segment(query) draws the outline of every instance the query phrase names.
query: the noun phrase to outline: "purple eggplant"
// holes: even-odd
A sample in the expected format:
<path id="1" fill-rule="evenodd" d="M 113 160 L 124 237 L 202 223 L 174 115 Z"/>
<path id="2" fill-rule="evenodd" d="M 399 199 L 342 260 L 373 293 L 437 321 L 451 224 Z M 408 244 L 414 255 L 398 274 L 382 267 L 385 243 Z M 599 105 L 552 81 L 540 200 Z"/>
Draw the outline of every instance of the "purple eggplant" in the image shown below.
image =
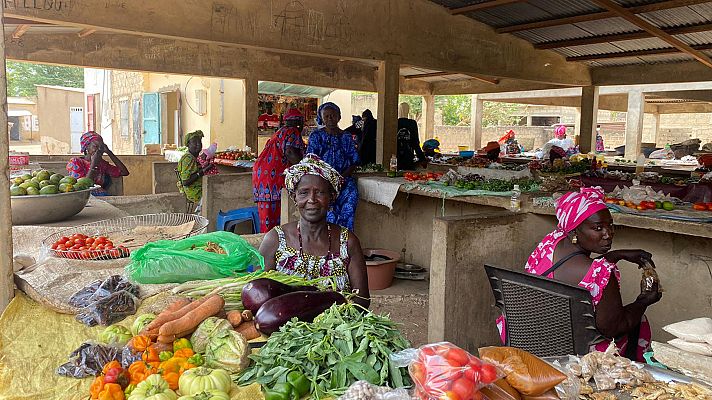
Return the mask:
<path id="1" fill-rule="evenodd" d="M 282 326 L 295 317 L 301 321 L 312 322 L 314 318 L 326 310 L 334 304 L 343 304 L 347 301 L 342 295 L 337 292 L 329 291 L 322 292 L 300 291 L 285 294 L 271 299 L 267 301 L 260 307 L 255 316 L 256 328 L 267 335 L 277 331 Z"/>
<path id="2" fill-rule="evenodd" d="M 307 286 L 290 286 L 274 280 L 266 278 L 260 278 L 252 281 L 243 287 L 242 292 L 242 302 L 245 309 L 249 310 L 255 315 L 260 307 L 269 299 L 293 292 L 298 291 L 318 291 L 317 287 Z"/>

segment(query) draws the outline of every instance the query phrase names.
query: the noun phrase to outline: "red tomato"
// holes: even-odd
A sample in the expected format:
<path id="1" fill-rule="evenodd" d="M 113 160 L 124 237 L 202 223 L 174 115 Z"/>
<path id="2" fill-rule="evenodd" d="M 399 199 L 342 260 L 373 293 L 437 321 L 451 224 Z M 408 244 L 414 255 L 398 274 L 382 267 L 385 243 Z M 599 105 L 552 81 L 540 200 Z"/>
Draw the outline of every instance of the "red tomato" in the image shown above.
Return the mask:
<path id="1" fill-rule="evenodd" d="M 439 400 L 465 400 L 462 398 L 456 393 L 452 391 L 447 391 L 439 397 Z"/>
<path id="2" fill-rule="evenodd" d="M 108 243 L 105 245 L 105 249 L 113 249 L 114 247 L 112 243 Z"/>
<path id="3" fill-rule="evenodd" d="M 477 392 L 474 392 L 471 398 L 471 400 L 481 400 L 483 399 L 483 395 L 479 391 L 475 391 Z"/>
<path id="4" fill-rule="evenodd" d="M 474 368 L 470 366 L 470 368 L 467 368 L 465 371 L 464 377 L 475 384 L 479 383 L 481 379 L 481 374 L 479 366 Z"/>
<path id="5" fill-rule="evenodd" d="M 419 355 L 420 357 L 423 361 L 427 361 L 432 357 L 436 355 L 435 349 L 431 346 L 427 346 L 422 349 L 421 350 Z"/>
<path id="6" fill-rule="evenodd" d="M 90 237 L 86 239 L 85 242 L 87 245 L 91 245 L 94 241 L 95 239 L 92 237 Z"/>
<path id="7" fill-rule="evenodd" d="M 84 250 L 83 252 L 82 250 L 80 254 L 82 259 L 87 260 L 91 258 L 92 258 L 91 255 L 89 251 Z"/>
<path id="8" fill-rule="evenodd" d="M 51 247 L 52 250 L 57 250 L 57 249 L 59 245 L 58 243 L 54 243 Z"/>
<path id="9" fill-rule="evenodd" d="M 73 246 L 74 245 L 74 241 L 71 239 L 70 239 L 65 242 L 64 243 L 65 247 L 69 247 L 68 248 Z"/>
<path id="10" fill-rule="evenodd" d="M 707 210 L 707 207 L 705 203 L 695 203 L 693 206 L 693 208 L 694 210 L 703 211 Z"/>
<path id="11" fill-rule="evenodd" d="M 489 384 L 497 380 L 497 371 L 495 367 L 493 365 L 489 364 L 483 364 L 481 370 L 481 379 L 482 383 L 487 384 Z"/>
<path id="12" fill-rule="evenodd" d="M 425 378 L 425 367 L 421 362 L 417 361 L 411 364 L 410 369 L 410 374 L 414 382 L 423 383 Z M 119 249 L 114 249 L 117 251 Z"/>
<path id="13" fill-rule="evenodd" d="M 469 362 L 469 357 L 467 353 L 463 350 L 459 348 L 450 348 L 446 354 L 446 358 L 454 362 L 459 366 L 466 366 Z"/>
<path id="14" fill-rule="evenodd" d="M 59 251 L 66 251 L 66 247 L 64 245 L 60 244 L 61 245 L 58 245 L 56 250 Z"/>
<path id="15" fill-rule="evenodd" d="M 706 202 L 706 205 L 709 211 L 712 211 L 712 202 L 708 202 L 707 204 Z"/>
<path id="16" fill-rule="evenodd" d="M 470 399 L 472 395 L 475 390 L 475 387 L 473 382 L 463 378 L 462 378 L 453 382 L 451 389 L 451 391 L 455 393 L 462 399 Z"/>

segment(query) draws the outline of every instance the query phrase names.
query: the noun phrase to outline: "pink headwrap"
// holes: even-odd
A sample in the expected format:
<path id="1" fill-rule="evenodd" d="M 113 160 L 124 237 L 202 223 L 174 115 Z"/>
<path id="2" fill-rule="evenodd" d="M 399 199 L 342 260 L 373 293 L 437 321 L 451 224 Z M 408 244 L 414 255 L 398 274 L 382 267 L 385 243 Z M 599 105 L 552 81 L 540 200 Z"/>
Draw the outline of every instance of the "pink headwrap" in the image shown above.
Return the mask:
<path id="1" fill-rule="evenodd" d="M 556 204 L 556 215 L 558 222 L 557 229 L 546 236 L 544 238 L 530 256 L 525 267 L 526 271 L 533 274 L 541 275 L 553 265 L 553 257 L 554 251 L 557 245 L 566 235 L 577 227 L 589 217 L 599 211 L 607 208 L 605 201 L 604 202 L 605 195 L 603 191 L 600 187 L 586 187 L 580 189 L 580 192 L 569 192 L 559 198 Z"/>
<path id="2" fill-rule="evenodd" d="M 555 137 L 558 139 L 564 139 L 566 136 L 566 130 L 567 130 L 566 126 L 562 125 L 560 125 L 555 128 Z"/>

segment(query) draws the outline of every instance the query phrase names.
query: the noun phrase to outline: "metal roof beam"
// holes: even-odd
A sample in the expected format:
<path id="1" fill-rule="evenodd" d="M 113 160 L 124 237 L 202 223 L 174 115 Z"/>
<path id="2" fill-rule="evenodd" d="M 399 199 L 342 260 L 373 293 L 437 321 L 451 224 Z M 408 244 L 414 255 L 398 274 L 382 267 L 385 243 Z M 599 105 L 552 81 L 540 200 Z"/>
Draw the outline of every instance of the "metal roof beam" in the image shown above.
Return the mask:
<path id="1" fill-rule="evenodd" d="M 661 49 L 653 49 L 645 50 L 627 51 L 612 53 L 597 54 L 578 56 L 574 56 L 566 57 L 567 61 L 586 61 L 610 59 L 634 57 L 654 55 L 679 53 L 683 51 L 677 48 L 663 48 Z M 699 45 L 691 46 L 691 49 L 695 52 L 705 56 L 699 51 L 712 50 L 712 44 L 706 44 L 704 45 Z M 710 66 L 712 65 L 704 64 Z"/>
<path id="2" fill-rule="evenodd" d="M 665 32 L 660 28 L 646 21 L 627 10 L 611 0 L 591 0 L 596 4 L 613 12 L 618 16 L 648 32 L 683 52 L 688 54 L 712 69 L 712 60 L 708 56 L 677 38 Z"/>
<path id="3" fill-rule="evenodd" d="M 496 33 L 509 33 L 535 29 L 565 25 L 616 17 L 620 16 L 610 10 L 608 11 L 596 12 L 580 15 L 534 22 L 501 27 L 496 29 Z M 699 4 L 709 2 L 709 0 L 670 0 L 657 3 L 627 8 L 623 8 L 632 14 L 638 14 Z"/>
<path id="4" fill-rule="evenodd" d="M 527 0 L 491 0 L 456 8 L 449 9 L 450 14 L 454 15 L 461 14 L 469 12 L 489 9 L 504 5 L 515 3 L 523 2 Z"/>
<path id="5" fill-rule="evenodd" d="M 535 49 L 552 49 L 577 46 L 597 44 L 639 39 L 654 37 L 654 35 L 646 31 L 637 31 L 628 33 L 604 35 L 598 36 L 574 39 L 561 40 L 549 42 L 534 44 Z M 664 32 L 670 35 L 674 35 L 712 31 L 712 23 L 701 24 L 672 28 L 663 29 Z"/>

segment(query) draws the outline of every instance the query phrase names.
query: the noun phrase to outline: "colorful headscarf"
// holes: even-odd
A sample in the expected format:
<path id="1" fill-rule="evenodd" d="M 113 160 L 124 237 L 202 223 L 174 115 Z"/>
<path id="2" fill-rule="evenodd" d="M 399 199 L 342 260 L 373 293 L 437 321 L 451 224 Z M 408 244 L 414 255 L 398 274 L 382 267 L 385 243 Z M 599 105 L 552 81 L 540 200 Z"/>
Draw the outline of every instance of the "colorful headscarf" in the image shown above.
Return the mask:
<path id="1" fill-rule="evenodd" d="M 563 139 L 566 137 L 566 133 L 567 129 L 565 125 L 560 125 L 555 128 L 555 137 L 558 139 Z"/>
<path id="2" fill-rule="evenodd" d="M 526 271 L 534 274 L 541 275 L 553 265 L 553 257 L 554 251 L 557 245 L 568 233 L 572 231 L 588 218 L 599 211 L 607 208 L 604 200 L 606 196 L 600 187 L 584 187 L 578 192 L 568 192 L 556 201 L 556 216 L 558 220 L 558 224 L 556 229 L 544 238 L 530 256 L 525 267 Z"/>
<path id="3" fill-rule="evenodd" d="M 201 130 L 196 130 L 185 135 L 184 140 L 184 146 L 188 146 L 190 140 L 191 140 L 197 137 L 201 139 L 205 136 Z"/>
<path id="4" fill-rule="evenodd" d="M 304 119 L 304 115 L 296 108 L 290 108 L 286 114 L 284 116 L 284 120 L 299 119 Z"/>
<path id="5" fill-rule="evenodd" d="M 81 136 L 80 141 L 80 145 L 81 151 L 82 153 L 86 152 L 87 149 L 89 145 L 93 142 L 102 140 L 102 137 L 93 131 L 88 131 Z"/>
<path id="6" fill-rule="evenodd" d="M 340 109 L 335 103 L 331 102 L 326 102 L 319 106 L 317 113 L 316 120 L 318 126 L 324 126 L 324 124 L 322 116 L 322 111 L 326 109 L 331 109 L 336 110 L 340 118 L 341 114 Z"/>
<path id="7" fill-rule="evenodd" d="M 330 183 L 337 195 L 344 183 L 344 178 L 332 167 L 327 163 L 323 161 L 315 154 L 309 153 L 298 163 L 288 168 L 285 172 L 285 186 L 290 195 L 293 195 L 300 180 L 306 175 L 313 175 L 321 177 Z"/>

